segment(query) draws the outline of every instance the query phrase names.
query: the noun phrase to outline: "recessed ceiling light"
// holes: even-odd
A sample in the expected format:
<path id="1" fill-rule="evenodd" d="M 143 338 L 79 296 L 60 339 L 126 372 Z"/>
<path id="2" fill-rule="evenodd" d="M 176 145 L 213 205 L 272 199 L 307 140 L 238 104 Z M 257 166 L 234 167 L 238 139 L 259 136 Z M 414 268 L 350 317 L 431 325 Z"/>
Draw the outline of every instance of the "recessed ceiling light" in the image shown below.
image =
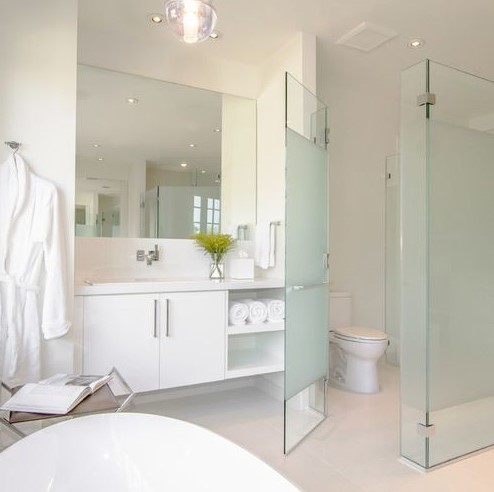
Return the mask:
<path id="1" fill-rule="evenodd" d="M 219 133 L 221 132 L 221 128 L 216 128 L 215 127 L 214 132 Z"/>
<path id="2" fill-rule="evenodd" d="M 201 174 L 205 174 L 207 172 L 204 170 L 205 169 L 201 170 Z"/>
<path id="3" fill-rule="evenodd" d="M 140 103 L 138 102 L 140 101 L 136 98 L 130 97 L 129 96 L 126 100 L 127 103 L 133 105 Z"/>
<path id="4" fill-rule="evenodd" d="M 100 161 L 104 161 L 104 158 L 103 157 L 99 157 L 98 160 L 98 161 L 102 162 Z"/>
<path id="5" fill-rule="evenodd" d="M 193 148 L 197 145 L 193 143 L 189 144 L 190 149 L 191 148 Z"/>
<path id="6" fill-rule="evenodd" d="M 221 37 L 221 33 L 218 31 L 216 30 L 212 32 L 209 37 L 214 40 L 220 39 Z"/>
<path id="7" fill-rule="evenodd" d="M 100 146 L 100 144 L 96 143 L 94 143 L 93 146 L 95 148 L 99 148 Z"/>
<path id="8" fill-rule="evenodd" d="M 183 166 L 183 168 L 187 167 L 187 163 L 184 162 L 180 164 L 182 168 Z"/>
<path id="9" fill-rule="evenodd" d="M 423 46 L 424 46 L 425 42 L 424 40 L 419 38 L 415 38 L 415 39 L 410 40 L 408 44 L 408 47 L 413 48 L 419 48 Z"/>
<path id="10" fill-rule="evenodd" d="M 164 15 L 157 13 L 153 13 L 155 14 L 150 14 L 148 17 L 151 22 L 155 24 L 159 24 L 163 22 L 164 20 Z"/>

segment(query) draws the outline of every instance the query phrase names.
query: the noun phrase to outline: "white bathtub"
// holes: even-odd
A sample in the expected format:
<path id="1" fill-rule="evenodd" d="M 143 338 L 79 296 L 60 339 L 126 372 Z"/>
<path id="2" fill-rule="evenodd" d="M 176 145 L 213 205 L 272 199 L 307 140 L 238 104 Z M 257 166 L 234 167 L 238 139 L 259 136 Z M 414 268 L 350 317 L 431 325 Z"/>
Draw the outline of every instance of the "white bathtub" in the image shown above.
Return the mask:
<path id="1" fill-rule="evenodd" d="M 205 491 L 291 492 L 299 490 L 266 464 L 238 446 L 212 432 L 192 424 L 170 418 L 143 414 L 117 413 L 95 415 L 62 422 L 46 428 L 23 439 L 0 453 L 0 490 L 7 492 L 163 492 L 182 491 L 186 492 Z"/>

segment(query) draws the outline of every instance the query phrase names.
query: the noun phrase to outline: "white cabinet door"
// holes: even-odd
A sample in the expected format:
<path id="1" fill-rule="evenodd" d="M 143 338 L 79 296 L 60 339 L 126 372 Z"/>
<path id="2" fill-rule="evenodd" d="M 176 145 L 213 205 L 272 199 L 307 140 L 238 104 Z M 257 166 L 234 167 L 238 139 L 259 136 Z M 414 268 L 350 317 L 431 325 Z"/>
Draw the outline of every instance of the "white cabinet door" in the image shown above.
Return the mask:
<path id="1" fill-rule="evenodd" d="M 194 384 L 225 379 L 225 338 L 226 316 L 226 292 L 222 291 L 216 292 L 205 292 L 162 294 L 160 300 L 160 330 L 160 388 L 166 388 Z"/>
<path id="2" fill-rule="evenodd" d="M 134 391 L 147 391 L 159 388 L 159 329 L 157 317 L 159 308 L 158 295 L 147 294 L 143 295 L 131 295 L 87 296 L 84 300 L 84 344 L 83 365 L 85 374 L 105 374 L 114 366 L 118 369 Z"/>

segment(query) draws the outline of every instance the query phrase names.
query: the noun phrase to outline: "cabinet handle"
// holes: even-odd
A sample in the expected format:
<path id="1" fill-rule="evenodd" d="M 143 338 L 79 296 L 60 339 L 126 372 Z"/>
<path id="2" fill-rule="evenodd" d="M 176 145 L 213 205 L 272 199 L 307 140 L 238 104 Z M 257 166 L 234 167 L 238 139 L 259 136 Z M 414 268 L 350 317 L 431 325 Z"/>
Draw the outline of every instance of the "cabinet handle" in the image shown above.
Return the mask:
<path id="1" fill-rule="evenodd" d="M 156 338 L 158 337 L 158 299 L 154 299 L 154 326 L 153 337 Z"/>
<path id="2" fill-rule="evenodd" d="M 169 299 L 167 299 L 165 300 L 166 304 L 166 327 L 165 336 L 168 337 L 170 336 L 169 331 L 170 324 L 169 321 L 169 306 L 170 302 Z"/>

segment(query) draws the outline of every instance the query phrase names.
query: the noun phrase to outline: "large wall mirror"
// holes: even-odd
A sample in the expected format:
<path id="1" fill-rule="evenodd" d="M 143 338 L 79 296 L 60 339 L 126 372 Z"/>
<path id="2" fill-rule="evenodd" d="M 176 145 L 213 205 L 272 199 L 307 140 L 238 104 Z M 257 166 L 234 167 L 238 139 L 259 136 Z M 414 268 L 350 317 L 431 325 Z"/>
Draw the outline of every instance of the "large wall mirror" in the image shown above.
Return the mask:
<path id="1" fill-rule="evenodd" d="M 256 101 L 248 99 L 89 66 L 78 65 L 78 81 L 75 232 L 77 236 L 187 238 L 195 232 L 230 233 L 241 239 L 248 239 L 251 228 L 256 221 Z"/>

